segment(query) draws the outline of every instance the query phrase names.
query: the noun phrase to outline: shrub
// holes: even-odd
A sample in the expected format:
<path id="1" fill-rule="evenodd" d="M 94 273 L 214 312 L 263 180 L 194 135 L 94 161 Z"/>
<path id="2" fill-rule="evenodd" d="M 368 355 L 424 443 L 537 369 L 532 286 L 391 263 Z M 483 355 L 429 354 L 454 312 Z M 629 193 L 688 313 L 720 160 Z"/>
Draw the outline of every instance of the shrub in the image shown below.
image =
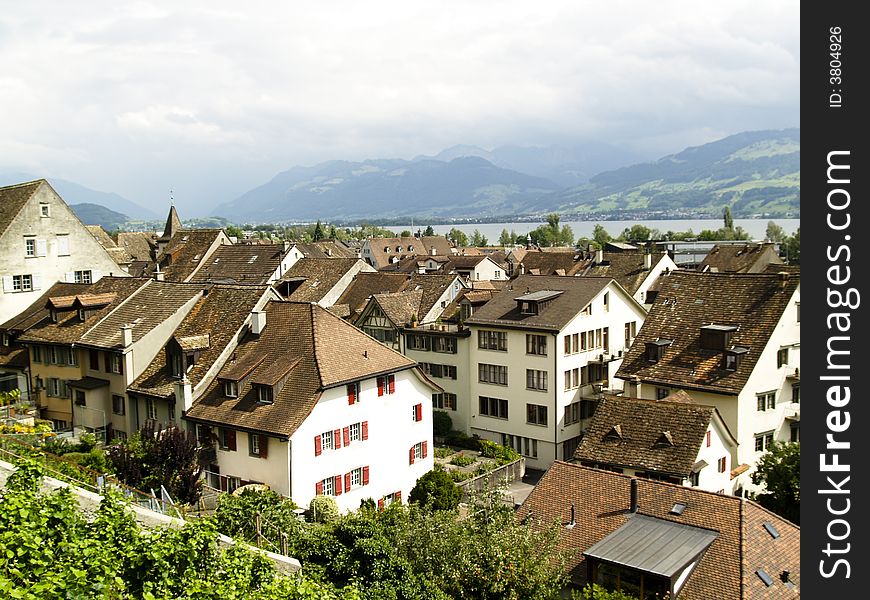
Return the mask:
<path id="1" fill-rule="evenodd" d="M 512 448 L 500 445 L 487 440 L 479 440 L 480 449 L 482 456 L 495 459 L 500 466 L 510 463 L 520 458 L 520 455 Z"/>
<path id="2" fill-rule="evenodd" d="M 450 474 L 442 469 L 433 469 L 420 478 L 410 494 L 409 501 L 438 510 L 452 510 L 458 506 L 461 496 L 461 492 L 456 486 Z"/>
<path id="3" fill-rule="evenodd" d="M 452 427 L 452 420 L 449 414 L 444 411 L 437 410 L 433 412 L 433 432 L 435 436 L 443 437 L 449 434 Z"/>
<path id="4" fill-rule="evenodd" d="M 333 523 L 338 520 L 340 515 L 337 503 L 333 496 L 316 496 L 311 500 L 306 517 L 309 522 L 313 522 L 325 524 Z"/>
<path id="5" fill-rule="evenodd" d="M 456 431 L 450 431 L 446 437 L 446 441 L 449 445 L 468 449 L 478 451 L 480 450 L 479 439 L 475 437 L 470 437 L 462 432 Z"/>
<path id="6" fill-rule="evenodd" d="M 436 447 L 435 452 L 435 457 L 443 459 L 450 456 L 455 453 L 451 448 L 447 447 Z"/>
<path id="7" fill-rule="evenodd" d="M 468 456 L 460 452 L 451 459 L 450 464 L 460 467 L 464 467 L 472 464 L 477 461 L 474 457 Z"/>

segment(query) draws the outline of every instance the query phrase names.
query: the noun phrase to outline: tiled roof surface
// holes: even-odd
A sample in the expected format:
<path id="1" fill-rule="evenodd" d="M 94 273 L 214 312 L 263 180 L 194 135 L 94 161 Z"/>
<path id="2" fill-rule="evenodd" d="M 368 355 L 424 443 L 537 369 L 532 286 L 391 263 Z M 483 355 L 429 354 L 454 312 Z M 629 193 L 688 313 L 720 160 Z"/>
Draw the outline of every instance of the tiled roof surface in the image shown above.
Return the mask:
<path id="1" fill-rule="evenodd" d="M 22 347 L 21 346 L 0 346 L 0 367 L 15 369 L 26 369 L 29 365 L 28 349 Z"/>
<path id="2" fill-rule="evenodd" d="M 753 273 L 762 272 L 770 264 L 780 264 L 784 262 L 779 257 L 770 243 L 764 244 L 747 243 L 738 245 L 715 245 L 700 264 L 699 271 L 708 268 L 712 272 L 735 273 Z"/>
<path id="3" fill-rule="evenodd" d="M 163 240 L 169 240 L 177 234 L 181 230 L 183 226 L 181 221 L 173 204 L 170 208 L 163 233 L 160 239 Z"/>
<path id="4" fill-rule="evenodd" d="M 85 225 L 86 229 L 90 232 L 105 249 L 116 248 L 117 244 L 100 225 Z"/>
<path id="5" fill-rule="evenodd" d="M 48 185 L 46 181 L 42 179 L 35 181 L 0 187 L 0 236 L 2 236 L 12 221 L 18 214 L 26 203 L 33 195 L 42 183 Z"/>
<path id="6" fill-rule="evenodd" d="M 321 240 L 321 241 L 306 243 L 296 243 L 295 245 L 302 253 L 305 258 L 357 258 L 357 250 L 352 248 L 337 240 Z"/>
<path id="7" fill-rule="evenodd" d="M 638 478 L 638 514 L 715 531 L 719 534 L 706 551 L 680 592 L 680 600 L 697 600 L 790 599 L 799 597 L 800 567 L 800 528 L 753 503 L 736 497 L 716 494 L 692 488 Z M 582 585 L 586 582 L 587 565 L 582 553 L 626 523 L 630 517 L 630 477 L 557 461 L 548 470 L 517 512 L 517 519 L 527 519 L 544 527 L 555 521 L 567 525 L 574 504 L 576 526 L 570 529 L 560 527 L 558 548 L 569 553 L 567 569 L 575 584 Z M 774 578 L 774 585 L 768 589 L 753 572 L 761 566 Z M 798 586 L 791 590 L 777 576 L 787 569 Z M 761 525 L 763 521 L 773 523 L 781 535 L 774 540 Z M 676 502 L 686 503 L 686 508 L 680 516 L 669 514 Z"/>
<path id="8" fill-rule="evenodd" d="M 466 321 L 466 325 L 503 325 L 553 331 L 559 331 L 575 316 L 600 292 L 613 280 L 609 278 L 543 276 L 525 275 L 517 278 L 485 305 L 475 310 L 473 316 Z M 515 298 L 528 293 L 546 290 L 559 290 L 565 292 L 550 303 L 539 315 L 526 315 L 519 312 Z"/>
<path id="9" fill-rule="evenodd" d="M 58 343 L 76 343 L 81 341 L 83 335 L 100 323 L 105 317 L 121 303 L 136 292 L 149 284 L 151 280 L 131 277 L 104 277 L 92 284 L 80 284 L 58 283 L 52 286 L 46 294 L 25 311 L 32 324 L 20 337 L 18 341 Z M 74 296 L 83 293 L 92 294 L 115 293 L 115 298 L 112 303 L 93 311 L 84 322 L 80 321 L 77 310 L 61 311 L 58 315 L 58 320 L 55 324 L 49 320 L 49 312 L 46 306 L 48 299 L 54 297 Z M 120 342 L 120 323 L 117 334 Z"/>
<path id="10" fill-rule="evenodd" d="M 422 318 L 420 304 L 423 294 L 421 290 L 373 295 L 372 302 L 376 303 L 387 317 L 395 326 L 400 327 L 410 322 L 412 315 L 416 315 L 418 319 Z"/>
<path id="11" fill-rule="evenodd" d="M 118 232 L 118 238 L 117 245 L 127 251 L 135 261 L 146 261 L 150 262 L 152 259 L 152 250 L 155 246 L 154 241 L 154 234 L 146 232 Z"/>
<path id="12" fill-rule="evenodd" d="M 408 280 L 407 276 L 401 273 L 367 272 L 360 272 L 342 294 L 336 303 L 338 305 L 348 305 L 351 314 L 361 311 L 370 296 L 375 294 L 396 292 L 402 289 Z"/>
<path id="13" fill-rule="evenodd" d="M 422 236 L 421 238 L 411 237 L 383 238 L 370 238 L 369 242 L 372 264 L 377 268 L 388 265 L 392 257 L 398 255 L 427 255 L 431 254 L 445 256 L 452 254 L 452 246 L 445 236 Z M 389 252 L 383 251 L 387 247 L 391 248 Z M 430 251 L 434 248 L 434 252 Z"/>
<path id="14" fill-rule="evenodd" d="M 404 290 L 409 291 L 422 290 L 422 296 L 420 303 L 418 317 L 421 319 L 432 309 L 441 297 L 454 283 L 457 280 L 458 276 L 454 274 L 412 274 L 409 278 Z"/>
<path id="15" fill-rule="evenodd" d="M 575 452 L 574 459 L 643 470 L 651 470 L 680 476 L 684 478 L 689 476 L 705 438 L 705 433 L 713 417 L 715 407 L 679 402 L 658 401 L 606 395 L 599 403 L 581 443 Z M 620 426 L 621 437 L 608 435 L 616 425 Z M 667 440 L 673 444 L 658 443 Z"/>
<path id="16" fill-rule="evenodd" d="M 592 265 L 582 273 L 588 276 L 595 276 L 612 277 L 622 285 L 630 294 L 634 295 L 651 271 L 644 269 L 644 254 L 640 252 L 624 252 L 603 252 L 604 263 Z M 666 254 L 661 252 L 652 255 L 652 266 L 654 267 Z"/>
<path id="17" fill-rule="evenodd" d="M 292 301 L 311 302 L 319 301 L 358 263 L 359 259 L 353 258 L 301 258 L 287 270 L 280 280 L 285 281 L 297 278 L 304 278 L 303 282 L 293 291 L 288 299 Z"/>
<path id="18" fill-rule="evenodd" d="M 221 229 L 199 229 L 195 230 L 182 230 L 174 235 L 158 258 L 160 269 L 164 274 L 165 281 L 183 282 L 205 261 L 208 250 L 223 233 Z M 148 269 L 149 276 L 154 273 L 154 267 Z"/>
<path id="19" fill-rule="evenodd" d="M 218 376 L 230 371 L 253 355 L 266 357 L 252 372 L 249 378 L 240 386 L 238 398 L 224 398 L 222 385 L 216 379 L 187 413 L 191 419 L 283 436 L 290 436 L 313 409 L 323 389 L 346 382 L 413 367 L 416 363 L 380 343 L 316 304 L 273 301 L 266 306 L 266 326 L 260 336 L 246 335 L 235 354 L 235 358 L 226 364 Z M 270 369 L 276 364 L 288 365 L 292 364 L 285 383 L 271 405 L 258 403 L 256 393 L 249 382 L 256 378 L 261 370 Z"/>
<path id="20" fill-rule="evenodd" d="M 546 251 L 542 249 L 537 251 L 526 251 L 520 263 L 526 274 L 543 275 L 564 275 L 571 276 L 577 274 L 588 266 L 591 262 L 578 251 Z M 514 273 L 520 273 L 522 269 L 518 267 L 514 269 Z"/>
<path id="21" fill-rule="evenodd" d="M 196 363 L 187 374 L 193 385 L 197 386 L 226 347 L 235 341 L 235 337 L 245 320 L 268 288 L 267 286 L 234 286 L 217 284 L 210 288 L 208 294 L 200 298 L 176 330 L 175 335 L 176 340 L 192 343 L 199 338 L 208 337 L 208 347 L 202 351 Z M 165 348 L 160 350 L 152 362 L 128 388 L 132 391 L 163 397 L 173 394 L 175 380 L 167 364 Z M 203 347 L 202 340 L 197 344 Z"/>
<path id="22" fill-rule="evenodd" d="M 479 254 L 477 255 L 457 255 L 449 258 L 449 262 L 445 267 L 447 270 L 452 269 L 472 269 L 482 262 L 487 258 L 485 255 Z"/>
<path id="23" fill-rule="evenodd" d="M 269 245 L 222 245 L 216 249 L 192 278 L 192 282 L 210 282 L 248 284 L 261 284 L 268 283 L 270 278 L 278 269 L 284 254 L 284 246 L 279 244 Z"/>
<path id="24" fill-rule="evenodd" d="M 623 379 L 638 377 L 642 380 L 674 386 L 736 394 L 744 387 L 763 350 L 799 284 L 799 276 L 790 276 L 781 289 L 778 275 L 756 274 L 700 273 L 677 270 L 661 278 L 661 288 L 633 344 L 626 354 L 616 376 Z M 730 340 L 731 346 L 749 347 L 735 372 L 722 369 L 722 352 L 700 348 L 700 327 L 712 324 L 739 327 Z M 646 360 L 645 344 L 660 338 L 674 341 L 665 349 L 663 358 L 654 364 Z"/>

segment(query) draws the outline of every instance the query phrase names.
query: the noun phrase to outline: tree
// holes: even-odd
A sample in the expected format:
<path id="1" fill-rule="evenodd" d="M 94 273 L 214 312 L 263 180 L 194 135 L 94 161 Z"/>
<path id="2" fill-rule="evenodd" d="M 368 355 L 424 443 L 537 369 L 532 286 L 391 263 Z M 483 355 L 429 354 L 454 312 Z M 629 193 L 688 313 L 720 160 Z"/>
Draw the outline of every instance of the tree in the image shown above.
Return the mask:
<path id="1" fill-rule="evenodd" d="M 325 233 L 323 227 L 320 220 L 317 220 L 312 236 L 313 241 L 319 241 L 325 238 Z"/>
<path id="2" fill-rule="evenodd" d="M 469 245 L 469 241 L 467 235 L 462 231 L 454 227 L 446 235 L 447 239 L 451 241 L 455 246 L 460 247 L 466 247 Z"/>
<path id="3" fill-rule="evenodd" d="M 560 215 L 556 213 L 552 213 L 547 216 L 547 224 L 540 226 L 529 233 L 531 238 L 534 243 L 540 246 L 572 246 L 574 242 L 573 232 L 570 226 L 566 225 L 559 227 L 560 219 Z"/>
<path id="4" fill-rule="evenodd" d="M 480 233 L 478 229 L 474 229 L 474 230 L 470 239 L 470 245 L 474 247 L 483 247 L 488 245 L 488 240 L 486 236 Z"/>
<path id="5" fill-rule="evenodd" d="M 723 212 L 724 228 L 734 230 L 734 223 L 731 208 L 730 206 L 725 206 Z"/>
<path id="6" fill-rule="evenodd" d="M 769 449 L 761 456 L 756 465 L 756 469 L 751 476 L 752 482 L 758 485 L 764 485 L 766 492 L 758 495 L 756 499 L 764 507 L 797 524 L 800 524 L 800 444 L 796 442 L 773 442 Z"/>
<path id="7" fill-rule="evenodd" d="M 606 243 L 610 242 L 612 238 L 608 231 L 600 224 L 596 224 L 593 229 L 593 240 L 598 244 L 599 248 L 603 249 Z"/>
<path id="8" fill-rule="evenodd" d="M 786 240 L 787 236 L 783 228 L 772 221 L 769 221 L 767 225 L 765 237 L 767 240 L 778 243 L 784 242 Z"/>
<path id="9" fill-rule="evenodd" d="M 176 427 L 161 429 L 148 420 L 145 425 L 128 439 L 108 448 L 107 455 L 116 475 L 127 485 L 145 491 L 152 489 L 158 491 L 162 484 L 176 502 L 191 504 L 198 499 L 202 484 L 201 476 L 203 468 L 198 464 L 199 450 L 197 440 L 193 434 Z"/>
<path id="10" fill-rule="evenodd" d="M 788 237 L 783 245 L 785 250 L 785 257 L 788 263 L 798 265 L 800 264 L 800 228 L 798 228 L 794 234 Z"/>
<path id="11" fill-rule="evenodd" d="M 425 236 L 434 236 L 435 234 L 433 227 L 431 225 L 427 225 L 422 235 Z"/>
<path id="12" fill-rule="evenodd" d="M 608 590 L 596 584 L 587 584 L 582 591 L 573 591 L 571 595 L 571 600 L 637 600 L 637 596 L 633 596 L 621 591 Z M 662 597 L 656 596 L 656 600 L 658 600 Z M 651 598 L 649 595 L 647 598 Z"/>
<path id="13" fill-rule="evenodd" d="M 412 236 L 412 232 L 410 230 L 404 229 L 406 230 L 402 230 L 399 234 L 399 237 L 410 237 Z"/>
<path id="14" fill-rule="evenodd" d="M 409 502 L 415 502 L 435 510 L 452 510 L 457 507 L 461 498 L 461 492 L 447 472 L 442 468 L 435 468 L 419 478 L 409 497 Z"/>
<path id="15" fill-rule="evenodd" d="M 337 503 L 333 496 L 328 496 L 323 495 L 316 496 L 309 502 L 308 517 L 311 522 L 320 523 L 334 523 L 339 517 L 339 511 Z"/>
<path id="16" fill-rule="evenodd" d="M 507 229 L 502 229 L 498 242 L 500 246 L 505 247 L 511 246 L 515 243 L 516 235 L 514 232 L 509 233 Z"/>
<path id="17" fill-rule="evenodd" d="M 640 224 L 635 224 L 630 228 L 626 228 L 621 236 L 625 241 L 632 242 L 638 242 L 650 240 L 653 232 L 650 228 Z"/>
<path id="18" fill-rule="evenodd" d="M 452 419 L 446 411 L 441 410 L 433 411 L 433 433 L 437 436 L 446 436 L 452 428 Z"/>
<path id="19" fill-rule="evenodd" d="M 244 239 L 244 234 L 241 228 L 233 225 L 228 225 L 225 229 L 226 235 L 230 237 L 234 237 L 238 240 Z"/>

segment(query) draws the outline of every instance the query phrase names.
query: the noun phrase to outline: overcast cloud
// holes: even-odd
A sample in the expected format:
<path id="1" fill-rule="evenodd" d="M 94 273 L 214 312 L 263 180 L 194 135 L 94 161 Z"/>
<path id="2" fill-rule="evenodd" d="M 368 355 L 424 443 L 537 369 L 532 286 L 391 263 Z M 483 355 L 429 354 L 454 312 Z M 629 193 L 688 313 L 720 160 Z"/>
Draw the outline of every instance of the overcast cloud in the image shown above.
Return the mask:
<path id="1" fill-rule="evenodd" d="M 799 2 L 795 0 L 636 0 L 566 1 L 442 0 L 437 2 L 332 0 L 280 2 L 275 1 L 67 2 L 31 0 L 6 4 L 0 15 L 0 167 L 71 180 L 102 191 L 114 191 L 142 205 L 163 210 L 171 188 L 183 217 L 207 213 L 215 204 L 235 197 L 285 169 L 330 159 L 409 158 L 461 143 L 483 146 L 568 144 L 594 139 L 609 142 L 652 158 L 744 130 L 790 128 L 799 125 Z"/>

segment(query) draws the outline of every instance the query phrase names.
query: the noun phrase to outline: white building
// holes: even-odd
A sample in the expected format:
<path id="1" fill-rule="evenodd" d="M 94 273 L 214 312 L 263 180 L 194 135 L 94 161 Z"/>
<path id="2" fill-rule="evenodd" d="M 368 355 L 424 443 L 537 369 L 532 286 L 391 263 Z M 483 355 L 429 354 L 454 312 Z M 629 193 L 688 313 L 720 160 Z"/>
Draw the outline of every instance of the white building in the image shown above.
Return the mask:
<path id="1" fill-rule="evenodd" d="M 640 251 L 627 244 L 613 244 L 616 248 L 623 246 L 630 249 L 610 250 L 600 250 L 595 253 L 592 263 L 578 275 L 584 276 L 611 277 L 615 279 L 640 303 L 648 309 L 654 301 L 657 287 L 656 282 L 661 275 L 677 269 L 677 265 L 666 252 L 651 253 Z"/>
<path id="2" fill-rule="evenodd" d="M 333 495 L 342 511 L 358 509 L 362 500 L 371 498 L 382 505 L 407 498 L 417 479 L 433 467 L 431 392 L 439 389 L 416 368 L 416 363 L 381 344 L 316 304 L 271 301 L 212 383 L 186 413 L 185 418 L 196 425 L 201 440 L 217 440 L 212 484 L 228 490 L 250 482 L 264 483 L 304 507 L 316 495 Z"/>
<path id="3" fill-rule="evenodd" d="M 471 330 L 468 361 L 471 369 L 469 398 L 471 402 L 469 433 L 512 447 L 526 457 L 526 465 L 535 468 L 546 468 L 555 460 L 572 456 L 597 400 L 604 391 L 616 389 L 614 378 L 623 356 L 643 322 L 646 312 L 620 285 L 610 278 L 545 276 L 525 275 L 518 278 L 464 322 Z"/>
<path id="4" fill-rule="evenodd" d="M 655 303 L 616 376 L 626 381 L 626 394 L 642 398 L 663 398 L 675 390 L 685 390 L 699 404 L 715 406 L 738 441 L 737 461 L 733 468 L 732 491 L 756 490 L 749 478 L 750 470 L 772 441 L 798 441 L 800 420 L 800 279 L 796 268 L 777 274 L 739 274 L 675 271 L 664 277 Z"/>
<path id="5" fill-rule="evenodd" d="M 27 308 L 57 281 L 92 283 L 104 275 L 127 276 L 126 272 L 118 265 L 46 180 L 35 181 L 0 188 L 0 276 L 2 280 L 2 292 L 0 296 L 0 324 Z"/>

